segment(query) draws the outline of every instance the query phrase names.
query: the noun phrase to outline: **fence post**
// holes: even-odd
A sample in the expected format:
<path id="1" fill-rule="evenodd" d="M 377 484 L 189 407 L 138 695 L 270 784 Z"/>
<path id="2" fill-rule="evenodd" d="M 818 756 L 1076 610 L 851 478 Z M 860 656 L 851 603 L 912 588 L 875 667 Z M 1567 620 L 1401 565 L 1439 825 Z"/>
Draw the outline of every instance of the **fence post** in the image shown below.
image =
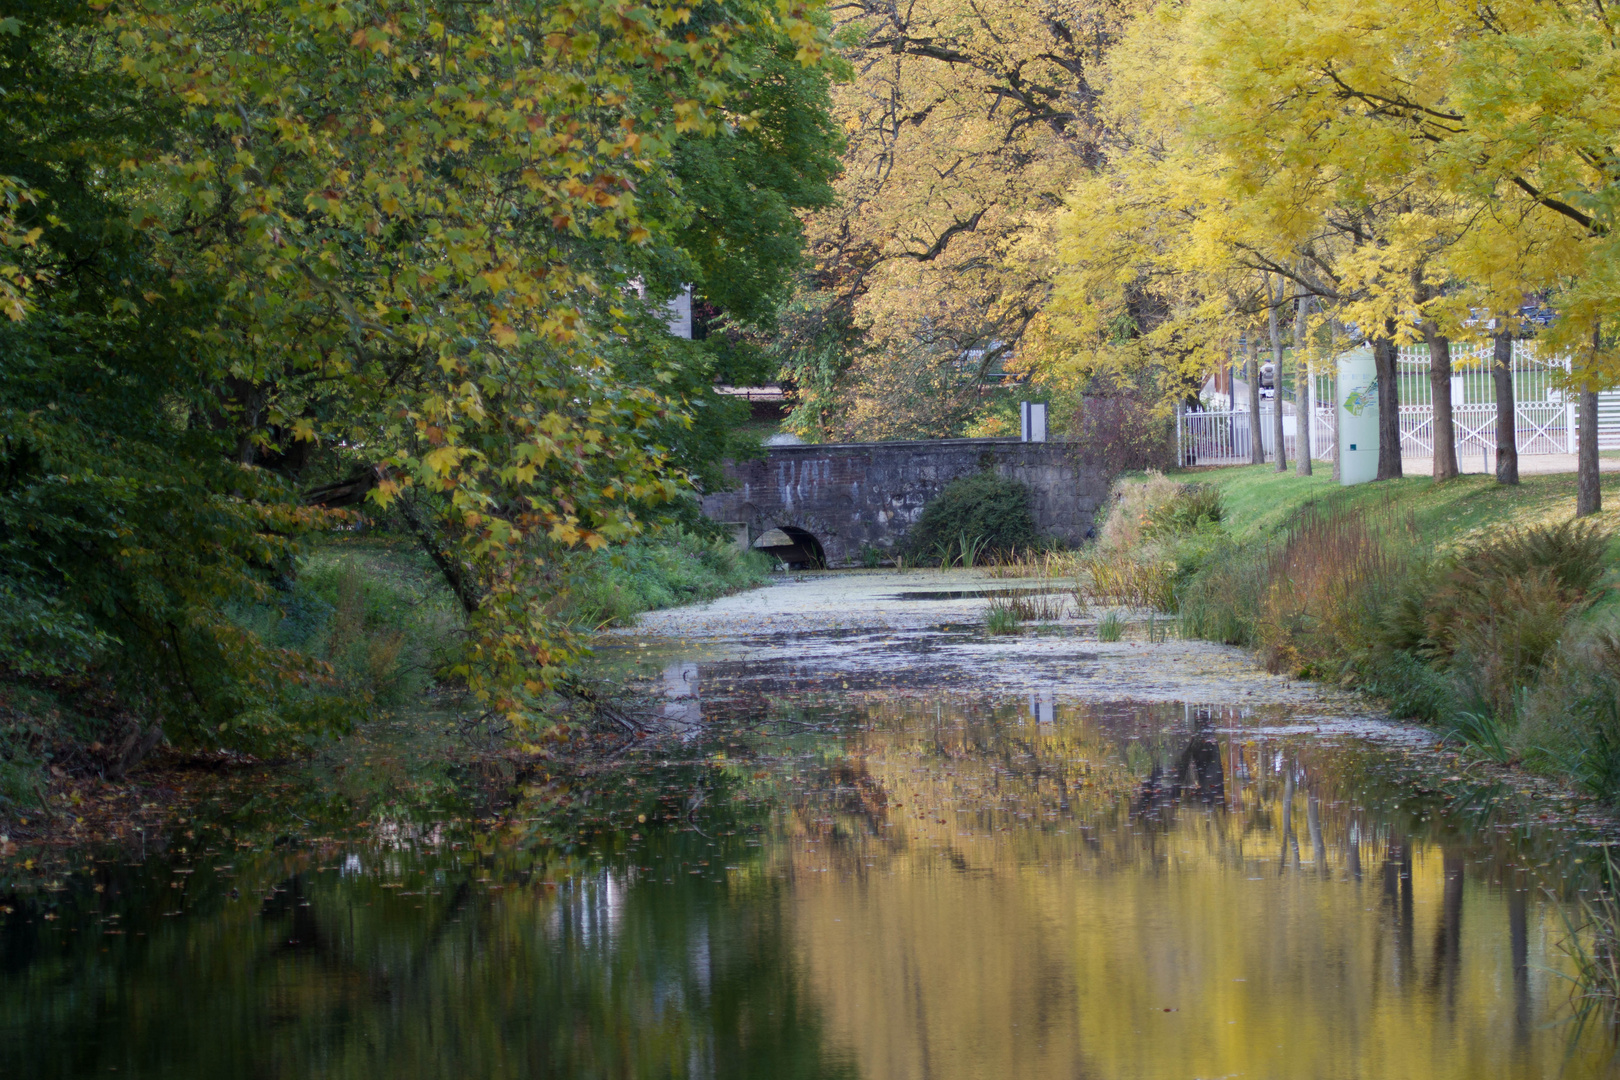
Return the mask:
<path id="1" fill-rule="evenodd" d="M 1176 450 L 1177 451 L 1176 460 L 1178 468 L 1185 465 L 1182 430 L 1183 422 L 1183 404 L 1177 400 L 1175 408 Z"/>
<path id="2" fill-rule="evenodd" d="M 1578 422 L 1577 405 L 1573 402 L 1566 404 L 1566 431 L 1567 453 L 1575 455 L 1578 451 L 1578 435 L 1577 426 Z"/>

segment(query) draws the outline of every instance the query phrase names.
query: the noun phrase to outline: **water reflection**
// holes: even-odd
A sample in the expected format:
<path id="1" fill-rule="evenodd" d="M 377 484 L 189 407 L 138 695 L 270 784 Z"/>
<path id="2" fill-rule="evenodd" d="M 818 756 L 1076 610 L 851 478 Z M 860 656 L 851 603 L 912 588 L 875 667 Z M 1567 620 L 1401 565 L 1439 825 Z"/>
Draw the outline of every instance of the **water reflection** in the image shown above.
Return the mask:
<path id="1" fill-rule="evenodd" d="M 198 822 L 192 852 L 161 861 L 100 863 L 0 922 L 0 1075 L 202 1077 L 982 1077 L 1541 1077 L 1566 1065 L 1558 1016 L 1563 916 L 1544 891 L 1580 887 L 1576 834 L 1527 821 L 1519 803 L 1436 776 L 1393 752 L 1275 733 L 1241 710 L 1133 705 L 1070 707 L 1046 695 L 1008 701 L 888 696 L 835 703 L 779 702 L 768 719 L 797 718 L 790 738 L 741 735 L 755 715 L 709 713 L 710 744 L 627 755 L 622 774 L 569 781 L 518 779 L 500 828 L 440 811 L 368 822 L 346 839 L 335 821 L 296 843 L 252 848 L 241 817 Z M 698 670 L 668 670 L 669 706 L 696 705 Z M 1589 1047 L 1571 1057 L 1566 1075 L 1601 1075 L 1607 1055 Z"/>
<path id="2" fill-rule="evenodd" d="M 665 722 L 672 726 L 682 740 L 696 738 L 701 732 L 702 710 L 699 686 L 699 666 L 693 661 L 675 661 L 666 666 L 663 672 L 663 695 L 666 700 L 662 713 Z"/>

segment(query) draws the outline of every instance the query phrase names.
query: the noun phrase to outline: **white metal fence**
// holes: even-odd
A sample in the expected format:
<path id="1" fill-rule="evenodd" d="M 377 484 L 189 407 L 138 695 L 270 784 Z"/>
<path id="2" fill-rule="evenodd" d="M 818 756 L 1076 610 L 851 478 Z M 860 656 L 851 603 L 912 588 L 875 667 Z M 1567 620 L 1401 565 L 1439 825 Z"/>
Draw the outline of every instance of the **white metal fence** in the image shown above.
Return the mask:
<path id="1" fill-rule="evenodd" d="M 1567 369 L 1567 361 L 1559 358 L 1544 360 L 1535 354 L 1534 342 L 1518 341 L 1510 369 L 1515 399 L 1515 439 L 1520 455 L 1574 454 L 1577 414 L 1575 397 L 1559 390 L 1559 378 Z M 1458 461 L 1464 464 L 1495 454 L 1498 422 L 1490 343 L 1478 345 L 1453 344 L 1451 388 L 1453 422 Z M 1251 462 L 1252 430 L 1259 426 L 1265 459 L 1275 460 L 1275 403 L 1263 401 L 1257 426 L 1245 408 L 1184 410 L 1178 421 L 1178 451 L 1184 464 L 1241 464 Z M 1402 457 L 1427 458 L 1433 457 L 1434 411 L 1429 357 L 1425 346 L 1402 346 L 1396 358 Z M 1333 457 L 1336 391 L 1332 371 L 1313 371 L 1309 382 L 1312 458 L 1329 462 Z M 1620 449 L 1620 390 L 1599 394 L 1599 449 Z M 1285 456 L 1296 461 L 1297 410 L 1295 401 L 1283 401 Z"/>
<path id="2" fill-rule="evenodd" d="M 1248 410 L 1189 410 L 1181 415 L 1178 446 L 1183 464 L 1236 464 L 1250 462 L 1255 428 L 1259 428 L 1260 445 L 1266 460 L 1275 460 L 1276 420 L 1273 401 L 1262 401 L 1258 424 L 1253 423 Z M 1311 444 L 1313 457 L 1330 461 L 1334 442 L 1332 411 L 1315 407 L 1312 411 Z M 1298 416 L 1293 402 L 1283 401 L 1284 455 L 1292 461 L 1297 455 Z"/>

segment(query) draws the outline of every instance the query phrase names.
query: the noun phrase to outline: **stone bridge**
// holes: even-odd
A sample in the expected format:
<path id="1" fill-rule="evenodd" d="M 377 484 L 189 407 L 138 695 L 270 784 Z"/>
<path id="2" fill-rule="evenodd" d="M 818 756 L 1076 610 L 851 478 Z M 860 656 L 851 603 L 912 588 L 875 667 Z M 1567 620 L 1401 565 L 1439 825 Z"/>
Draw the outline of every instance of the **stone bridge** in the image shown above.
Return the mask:
<path id="1" fill-rule="evenodd" d="M 931 499 L 952 480 L 987 468 L 1030 488 L 1037 531 L 1072 546 L 1081 542 L 1109 492 L 1110 480 L 1101 470 L 1079 463 L 1074 444 L 1003 439 L 953 439 L 849 444 L 818 444 L 768 447 L 765 459 L 728 464 L 733 489 L 705 496 L 701 507 L 708 518 L 735 526 L 740 543 L 752 543 L 776 528 L 809 556 L 803 560 L 783 556 L 786 561 L 821 561 L 831 567 L 859 565 L 865 545 L 889 555 Z"/>

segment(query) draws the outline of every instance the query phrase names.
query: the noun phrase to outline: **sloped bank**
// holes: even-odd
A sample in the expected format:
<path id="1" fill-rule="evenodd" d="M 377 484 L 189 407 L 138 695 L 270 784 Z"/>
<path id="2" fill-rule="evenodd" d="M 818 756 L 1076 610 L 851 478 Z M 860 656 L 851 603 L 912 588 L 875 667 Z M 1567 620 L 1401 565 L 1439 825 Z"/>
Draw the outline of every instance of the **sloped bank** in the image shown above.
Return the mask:
<path id="1" fill-rule="evenodd" d="M 1219 531 L 1189 560 L 1186 540 L 1163 543 L 1136 556 L 1183 562 L 1177 593 L 1183 635 L 1247 647 L 1267 669 L 1366 691 L 1383 699 L 1396 717 L 1421 721 L 1480 757 L 1572 782 L 1610 802 L 1620 798 L 1620 618 L 1615 599 L 1619 482 L 1604 483 L 1609 511 L 1573 522 L 1574 476 L 1527 476 L 1519 487 L 1501 487 L 1485 477 L 1464 476 L 1441 484 L 1414 478 L 1340 489 L 1326 477 L 1298 478 L 1255 467 L 1182 476 L 1219 492 L 1224 510 Z"/>

